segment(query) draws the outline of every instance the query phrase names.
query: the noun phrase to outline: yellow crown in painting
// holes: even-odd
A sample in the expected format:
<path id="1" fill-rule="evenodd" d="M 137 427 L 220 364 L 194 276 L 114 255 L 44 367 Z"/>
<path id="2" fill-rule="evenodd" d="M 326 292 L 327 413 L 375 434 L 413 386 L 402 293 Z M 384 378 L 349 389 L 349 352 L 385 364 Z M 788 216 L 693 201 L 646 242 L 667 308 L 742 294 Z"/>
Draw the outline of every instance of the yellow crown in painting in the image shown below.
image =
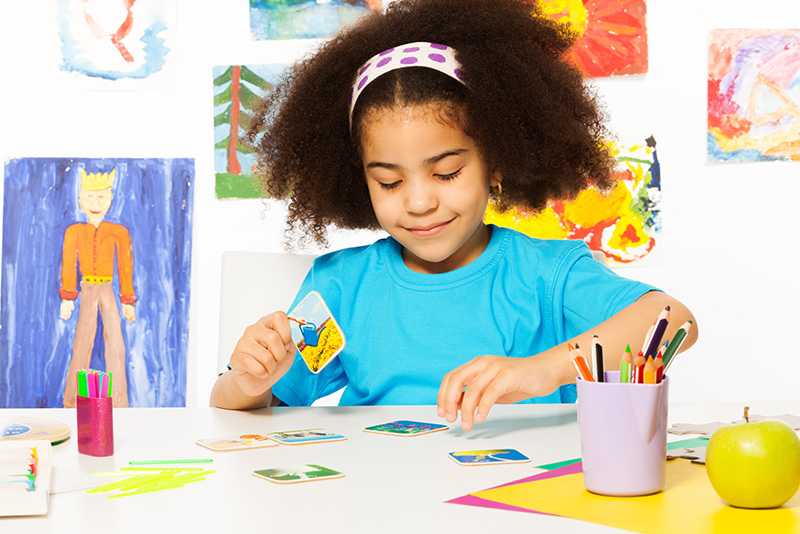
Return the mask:
<path id="1" fill-rule="evenodd" d="M 107 173 L 87 173 L 82 167 L 79 171 L 81 185 L 81 189 L 93 191 L 103 190 L 112 188 L 114 184 L 116 173 L 116 168 Z"/>

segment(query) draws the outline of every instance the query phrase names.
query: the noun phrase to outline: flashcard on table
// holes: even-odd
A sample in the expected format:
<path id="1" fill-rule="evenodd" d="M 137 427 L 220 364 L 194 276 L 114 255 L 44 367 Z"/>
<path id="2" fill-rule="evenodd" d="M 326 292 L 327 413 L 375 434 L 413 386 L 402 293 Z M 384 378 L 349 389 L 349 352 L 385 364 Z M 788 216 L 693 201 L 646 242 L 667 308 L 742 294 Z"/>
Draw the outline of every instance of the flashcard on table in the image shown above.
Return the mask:
<path id="1" fill-rule="evenodd" d="M 269 438 L 281 444 L 288 445 L 295 445 L 338 441 L 347 440 L 346 436 L 340 434 L 329 432 L 318 428 L 316 429 L 307 429 L 278 432 L 268 434 Z"/>
<path id="2" fill-rule="evenodd" d="M 321 371 L 345 348 L 345 335 L 319 293 L 315 291 L 311 291 L 288 313 L 292 339 L 308 369 L 315 374 Z"/>
<path id="3" fill-rule="evenodd" d="M 710 436 L 717 430 L 722 427 L 734 424 L 744 423 L 743 419 L 727 423 L 718 421 L 702 424 L 689 424 L 683 423 L 673 424 L 668 430 L 669 433 L 678 435 L 687 434 L 697 434 Z M 800 417 L 788 414 L 777 416 L 749 415 L 749 421 L 754 422 L 769 420 L 775 420 L 783 422 L 796 431 L 800 431 Z"/>
<path id="4" fill-rule="evenodd" d="M 276 468 L 257 470 L 253 472 L 254 476 L 265 479 L 271 482 L 282 484 L 288 484 L 313 481 L 340 478 L 344 477 L 344 474 L 336 470 L 316 464 L 307 464 L 302 466 L 285 468 Z"/>
<path id="5" fill-rule="evenodd" d="M 530 458 L 522 453 L 515 449 L 492 449 L 490 450 L 476 450 L 458 451 L 449 453 L 449 457 L 461 465 L 469 466 L 480 465 L 493 465 L 530 462 Z"/>
<path id="6" fill-rule="evenodd" d="M 450 429 L 447 425 L 441 424 L 428 423 L 405 420 L 399 420 L 368 427 L 364 429 L 367 432 L 400 436 L 418 436 L 446 430 Z"/>
<path id="7" fill-rule="evenodd" d="M 199 445 L 213 451 L 229 451 L 253 449 L 278 446 L 278 444 L 265 435 L 257 434 L 243 434 L 235 438 L 229 438 L 203 439 L 196 442 Z"/>
<path id="8" fill-rule="evenodd" d="M 707 447 L 687 447 L 685 448 L 675 449 L 667 451 L 667 459 L 669 460 L 677 458 L 691 459 L 692 463 L 705 464 Z"/>

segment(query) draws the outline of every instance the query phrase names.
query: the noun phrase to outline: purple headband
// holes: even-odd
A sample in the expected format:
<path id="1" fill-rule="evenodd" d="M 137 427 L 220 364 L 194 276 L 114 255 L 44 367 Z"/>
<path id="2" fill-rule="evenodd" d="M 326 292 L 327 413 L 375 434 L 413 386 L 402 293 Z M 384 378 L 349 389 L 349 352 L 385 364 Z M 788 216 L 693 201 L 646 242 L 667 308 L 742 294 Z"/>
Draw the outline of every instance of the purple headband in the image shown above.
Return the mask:
<path id="1" fill-rule="evenodd" d="M 439 71 L 463 84 L 461 65 L 456 58 L 454 49 L 446 45 L 427 42 L 414 42 L 388 49 L 370 58 L 358 71 L 352 92 L 349 117 L 351 128 L 353 113 L 358 98 L 369 84 L 382 75 L 394 70 L 409 67 L 426 67 Z"/>

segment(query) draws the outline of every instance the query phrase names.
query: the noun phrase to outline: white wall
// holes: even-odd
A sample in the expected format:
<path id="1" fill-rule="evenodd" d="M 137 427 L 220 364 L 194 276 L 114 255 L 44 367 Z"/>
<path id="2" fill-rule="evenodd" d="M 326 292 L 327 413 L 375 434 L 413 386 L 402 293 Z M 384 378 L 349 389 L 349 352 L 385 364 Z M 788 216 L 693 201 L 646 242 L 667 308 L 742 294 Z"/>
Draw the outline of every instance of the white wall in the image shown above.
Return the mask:
<path id="1" fill-rule="evenodd" d="M 757 3 L 722 0 L 648 0 L 650 70 L 646 76 L 600 80 L 595 84 L 608 109 L 612 127 L 623 140 L 656 135 L 663 174 L 663 233 L 645 265 L 623 269 L 625 275 L 653 283 L 687 303 L 699 319 L 701 340 L 673 369 L 673 399 L 718 399 L 745 401 L 760 399 L 800 399 L 800 360 L 794 337 L 800 288 L 797 276 L 796 200 L 800 189 L 796 164 L 772 163 L 709 166 L 705 164 L 705 115 L 708 30 L 733 27 L 779 28 L 791 23 L 797 0 L 763 0 Z M 190 405 L 206 404 L 216 373 L 221 255 L 224 250 L 281 251 L 284 206 L 272 201 L 217 201 L 214 194 L 211 67 L 226 64 L 271 63 L 294 60 L 317 46 L 315 41 L 253 42 L 249 36 L 247 2 L 226 0 L 180 1 L 178 31 L 174 61 L 176 87 L 165 92 L 87 91 L 54 74 L 60 61 L 53 1 L 0 2 L 0 122 L 0 159 L 40 156 L 87 157 L 193 157 L 196 162 L 192 298 L 187 400 Z M 375 235 L 369 232 L 339 232 L 331 236 L 332 248 L 371 242 Z"/>

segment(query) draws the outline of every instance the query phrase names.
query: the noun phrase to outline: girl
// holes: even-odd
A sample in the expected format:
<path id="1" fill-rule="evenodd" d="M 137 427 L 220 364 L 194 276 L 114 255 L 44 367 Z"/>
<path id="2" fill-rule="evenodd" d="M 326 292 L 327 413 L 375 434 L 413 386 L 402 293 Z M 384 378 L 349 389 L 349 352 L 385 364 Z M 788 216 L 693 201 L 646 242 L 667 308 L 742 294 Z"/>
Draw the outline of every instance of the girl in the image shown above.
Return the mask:
<path id="1" fill-rule="evenodd" d="M 348 338 L 347 348 L 319 374 L 310 373 L 292 345 L 287 314 L 277 310 L 248 327 L 231 355 L 230 370 L 217 378 L 210 403 L 223 408 L 244 409 L 281 404 L 306 405 L 345 386 L 341 404 L 438 404 L 439 415 L 455 422 L 459 412 L 466 431 L 497 402 L 574 402 L 575 374 L 567 342 L 589 348 L 592 334 L 599 335 L 606 352 L 606 368 L 616 368 L 626 343 L 642 339 L 656 315 L 668 304 L 671 308 L 669 338 L 679 325 L 694 317 L 684 305 L 650 286 L 619 277 L 593 259 L 584 242 L 533 239 L 511 230 L 485 225 L 482 218 L 491 197 L 501 210 L 513 204 L 541 210 L 549 199 L 570 197 L 589 185 L 608 187 L 612 162 L 604 147 L 603 120 L 579 73 L 560 60 L 571 41 L 565 29 L 540 17 L 526 0 L 400 0 L 327 42 L 314 56 L 295 66 L 290 76 L 269 96 L 249 135 L 266 132 L 259 144 L 259 169 L 268 195 L 289 200 L 289 236 L 310 237 L 324 244 L 327 224 L 345 228 L 383 228 L 390 236 L 368 246 L 341 250 L 317 258 L 299 291 L 295 303 L 312 289 L 320 292 Z M 696 327 L 682 347 L 689 348 L 696 339 Z"/>

